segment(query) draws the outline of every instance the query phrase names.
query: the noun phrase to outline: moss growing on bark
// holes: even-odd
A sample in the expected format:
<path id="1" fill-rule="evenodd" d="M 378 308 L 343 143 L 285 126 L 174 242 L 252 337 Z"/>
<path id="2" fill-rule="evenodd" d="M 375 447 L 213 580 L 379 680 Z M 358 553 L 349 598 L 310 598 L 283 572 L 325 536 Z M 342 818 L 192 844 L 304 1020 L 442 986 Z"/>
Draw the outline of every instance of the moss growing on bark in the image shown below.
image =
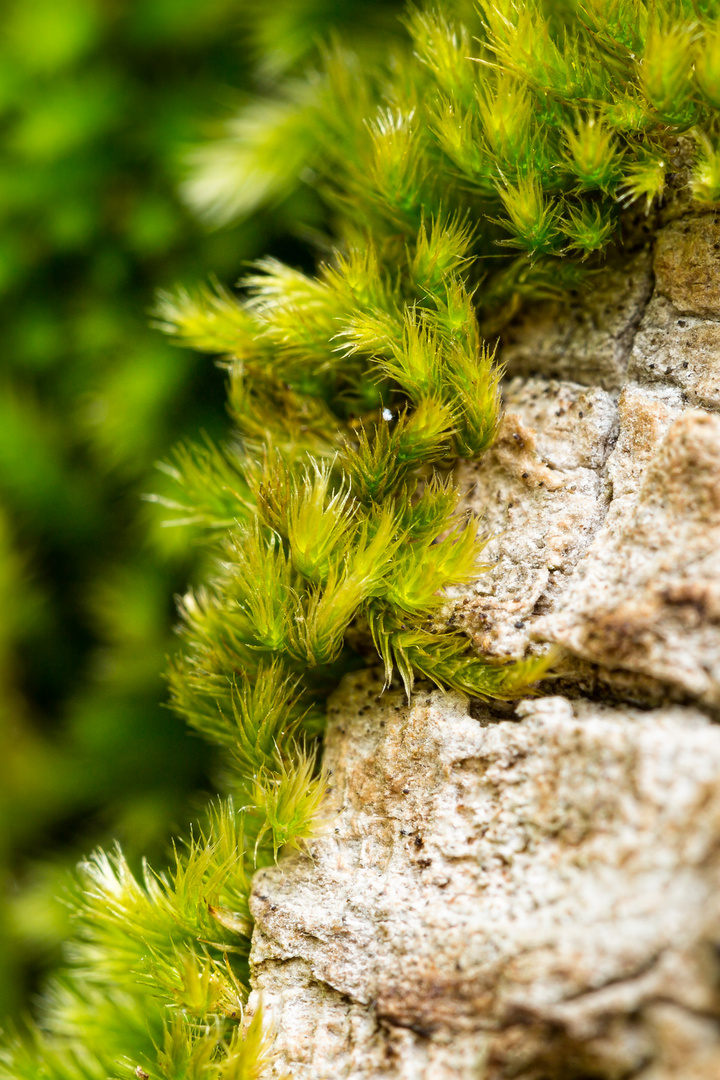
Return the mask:
<path id="1" fill-rule="evenodd" d="M 371 69 L 339 45 L 308 79 L 288 85 L 284 97 L 242 112 L 220 142 L 199 154 L 188 193 L 206 213 L 225 219 L 254 211 L 295 176 L 323 195 L 333 224 L 314 275 L 265 259 L 243 280 L 237 294 L 215 286 L 161 295 L 156 319 L 179 341 L 224 358 L 234 430 L 226 446 L 181 447 L 168 469 L 178 482 L 175 514 L 205 527 L 217 553 L 215 577 L 181 602 L 185 654 L 169 675 L 175 707 L 197 731 L 226 749 L 225 792 L 179 851 L 172 873 L 134 878 L 121 854 L 99 855 L 87 865 L 72 963 L 50 994 L 36 1049 L 8 1049 L 6 1076 L 101 1077 L 109 1071 L 142 1077 L 255 1077 L 272 1048 L 257 1019 L 242 1027 L 251 923 L 248 901 L 252 873 L 288 846 L 302 847 L 323 823 L 323 777 L 313 754 L 326 696 L 343 673 L 367 661 L 373 645 L 390 680 L 397 671 L 410 694 L 416 674 L 475 696 L 515 696 L 545 672 L 545 658 L 498 666 L 475 654 L 464 636 L 432 627 L 446 587 L 481 573 L 481 541 L 475 523 L 457 519 L 458 494 L 446 470 L 456 456 L 479 457 L 491 444 L 498 425 L 500 369 L 482 327 L 498 327 L 528 297 L 555 296 L 579 282 L 619 233 L 622 206 L 649 208 L 662 198 L 681 133 L 697 148 L 687 181 L 696 200 L 710 204 L 718 197 L 716 60 L 720 4 L 607 1 L 447 3 L 408 13 L 406 41 Z"/>

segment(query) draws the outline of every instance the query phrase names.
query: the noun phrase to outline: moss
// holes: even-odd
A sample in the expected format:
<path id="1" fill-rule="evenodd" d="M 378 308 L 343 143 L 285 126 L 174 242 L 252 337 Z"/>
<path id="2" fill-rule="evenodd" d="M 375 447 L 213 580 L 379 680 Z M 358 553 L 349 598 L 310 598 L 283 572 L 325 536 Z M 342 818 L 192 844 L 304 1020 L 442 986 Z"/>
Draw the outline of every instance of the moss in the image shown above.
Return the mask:
<path id="1" fill-rule="evenodd" d="M 185 654 L 169 675 L 175 707 L 195 729 L 226 748 L 225 798 L 179 856 L 174 874 L 135 881 L 120 854 L 91 863 L 74 966 L 49 1008 L 41 1050 L 48 1077 L 95 1076 L 82 1054 L 97 1055 L 108 1005 L 120 991 L 113 1046 L 124 1046 L 127 1071 L 154 1077 L 255 1075 L 261 1045 L 243 1042 L 236 1020 L 247 987 L 248 893 L 253 867 L 271 862 L 286 845 L 302 847 L 323 823 L 322 780 L 310 742 L 322 726 L 324 701 L 342 673 L 367 661 L 347 641 L 372 640 L 390 680 L 397 671 L 410 694 L 416 674 L 475 696 L 512 697 L 543 675 L 548 659 L 498 666 L 474 654 L 464 636 L 429 628 L 446 586 L 471 581 L 481 570 L 482 541 L 475 524 L 458 517 L 458 493 L 445 474 L 455 456 L 478 457 L 491 445 L 498 427 L 500 366 L 480 331 L 483 319 L 496 325 L 526 297 L 557 296 L 580 281 L 619 235 L 620 207 L 636 202 L 648 209 L 663 196 L 674 142 L 686 132 L 698 149 L 690 186 L 697 201 L 716 199 L 716 51 L 720 6 L 632 0 L 482 2 L 480 8 L 447 0 L 440 7 L 408 13 L 406 41 L 371 69 L 338 45 L 307 79 L 286 85 L 283 99 L 244 109 L 219 142 L 200 153 L 187 191 L 200 209 L 219 220 L 253 212 L 298 176 L 324 199 L 334 226 L 314 276 L 267 259 L 242 281 L 238 296 L 214 286 L 160 296 L 156 318 L 176 340 L 224 357 L 234 431 L 228 445 L 181 449 L 170 469 L 180 485 L 174 506 L 183 517 L 205 526 L 217 554 L 215 577 L 181 602 Z M 22 1055 L 17 1049 L 5 1075 L 35 1076 Z M 147 1011 L 151 1042 L 137 1040 L 137 1008 Z"/>

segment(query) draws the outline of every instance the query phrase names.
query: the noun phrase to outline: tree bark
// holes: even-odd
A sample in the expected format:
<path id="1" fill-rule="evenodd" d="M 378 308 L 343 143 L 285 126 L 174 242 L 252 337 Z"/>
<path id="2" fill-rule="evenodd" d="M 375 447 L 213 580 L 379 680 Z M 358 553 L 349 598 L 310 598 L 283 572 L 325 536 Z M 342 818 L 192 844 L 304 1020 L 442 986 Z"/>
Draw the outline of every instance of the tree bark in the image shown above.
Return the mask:
<path id="1" fill-rule="evenodd" d="M 444 620 L 465 630 L 486 655 L 518 657 L 553 644 L 563 649 L 556 676 L 534 697 L 511 706 L 483 705 L 420 685 L 409 707 L 397 691 L 378 697 L 382 677 L 376 670 L 348 677 L 332 701 L 324 755 L 331 786 L 329 825 L 307 856 L 290 856 L 254 879 L 253 1008 L 261 998 L 277 1032 L 277 1055 L 267 1077 L 433 1080 L 608 1078 L 715 1080 L 720 1076 L 720 726 L 720 462 L 720 249 L 720 226 L 713 217 L 688 215 L 663 225 L 654 237 L 597 278 L 582 303 L 534 305 L 505 334 L 506 413 L 499 439 L 484 461 L 457 468 L 468 510 L 481 515 L 491 539 L 486 550 L 491 567 L 476 584 L 449 597 Z"/>

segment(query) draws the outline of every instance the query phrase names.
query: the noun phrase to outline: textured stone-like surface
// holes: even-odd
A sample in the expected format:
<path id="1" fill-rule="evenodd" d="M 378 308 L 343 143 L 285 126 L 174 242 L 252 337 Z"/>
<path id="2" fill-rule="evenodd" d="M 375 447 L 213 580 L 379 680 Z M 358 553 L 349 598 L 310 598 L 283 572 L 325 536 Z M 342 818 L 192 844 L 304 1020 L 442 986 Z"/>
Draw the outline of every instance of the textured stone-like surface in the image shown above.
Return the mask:
<path id="1" fill-rule="evenodd" d="M 649 306 L 635 338 L 627 372 L 631 378 L 644 382 L 664 382 L 679 387 L 691 403 L 716 409 L 720 407 L 720 322 L 687 315 L 679 311 L 664 297 L 656 296 Z"/>
<path id="2" fill-rule="evenodd" d="M 480 652 L 497 656 L 521 656 L 527 649 L 533 624 L 567 586 L 569 576 L 605 519 L 610 493 L 603 469 L 617 433 L 617 407 L 608 392 L 566 382 L 514 379 L 507 388 L 505 416 L 497 443 L 481 463 L 462 463 L 457 478 L 467 493 L 466 503 L 480 517 L 491 540 L 485 551 L 492 568 L 470 589 L 457 596 L 450 616 L 455 625 L 469 632 Z"/>
<path id="3" fill-rule="evenodd" d="M 254 981 L 279 1029 L 277 1076 L 289 1067 L 297 1078 L 408 1078 L 532 1076 L 667 1076 L 677 1040 L 693 1041 L 700 1027 L 712 1067 L 720 1069 L 720 1005 L 716 948 L 720 945 L 720 729 L 689 708 L 639 712 L 552 697 L 524 703 L 521 721 L 490 722 L 490 714 L 470 715 L 461 696 L 419 692 L 411 710 L 398 695 L 377 702 L 378 673 L 349 676 L 332 709 L 326 752 L 334 817 L 329 834 L 312 844 L 312 859 L 296 857 L 256 877 L 252 909 L 258 921 L 253 948 Z"/>
<path id="4" fill-rule="evenodd" d="M 527 304 L 521 315 L 505 334 L 503 358 L 511 375 L 552 377 L 615 390 L 625 382 L 627 363 L 635 331 L 641 318 L 652 288 L 651 253 L 648 247 L 636 253 L 623 268 L 614 266 L 597 274 L 582 292 L 575 303 L 557 301 Z"/>
<path id="5" fill-rule="evenodd" d="M 659 232 L 656 241 L 654 263 L 657 293 L 669 299 L 680 312 L 699 316 L 720 317 L 720 224 L 714 215 L 697 217 L 689 216 L 671 223 Z"/>
<path id="6" fill-rule="evenodd" d="M 541 636 L 568 646 L 576 654 L 606 666 L 633 670 L 681 685 L 691 696 L 710 705 L 720 706 L 720 417 L 689 409 L 673 421 L 646 470 L 636 494 L 615 509 L 614 499 L 605 525 L 575 573 L 558 612 L 541 621 L 535 631 Z"/>
<path id="7" fill-rule="evenodd" d="M 515 380 L 508 389 L 508 411 L 496 448 L 479 464 L 463 464 L 458 475 L 468 490 L 468 501 L 493 537 L 486 551 L 493 568 L 448 606 L 450 622 L 468 632 L 479 650 L 489 655 L 523 656 L 532 640 L 562 644 L 573 656 L 600 666 L 605 685 L 618 684 L 627 697 L 627 671 L 663 684 L 714 707 L 720 703 L 720 418 L 700 410 L 685 409 L 678 389 L 659 385 L 625 387 L 616 406 L 608 394 L 566 383 Z M 584 666 L 568 661 L 563 668 L 565 676 L 584 675 Z"/>
<path id="8" fill-rule="evenodd" d="M 720 729 L 707 718 L 720 716 L 720 420 L 719 416 L 720 226 L 712 216 L 685 218 L 682 201 L 671 200 L 656 242 L 631 257 L 624 271 L 609 270 L 576 305 L 536 305 L 514 324 L 503 353 L 515 378 L 506 386 L 507 412 L 498 442 L 481 464 L 458 467 L 467 507 L 486 522 L 490 569 L 476 584 L 449 597 L 444 616 L 490 655 L 519 655 L 557 643 L 564 649 L 557 685 L 567 694 L 521 703 L 514 714 L 420 689 L 410 710 L 395 694 L 376 699 L 380 676 L 349 677 L 336 699 L 324 755 L 332 786 L 330 830 L 312 847 L 312 859 L 294 855 L 255 881 L 254 983 L 278 1026 L 278 1058 L 267 1079 L 289 1072 L 302 1080 L 631 1080 L 717 1080 L 720 1073 Z M 632 709 L 631 702 L 660 705 L 649 712 Z M 587 699 L 604 695 L 614 708 Z"/>

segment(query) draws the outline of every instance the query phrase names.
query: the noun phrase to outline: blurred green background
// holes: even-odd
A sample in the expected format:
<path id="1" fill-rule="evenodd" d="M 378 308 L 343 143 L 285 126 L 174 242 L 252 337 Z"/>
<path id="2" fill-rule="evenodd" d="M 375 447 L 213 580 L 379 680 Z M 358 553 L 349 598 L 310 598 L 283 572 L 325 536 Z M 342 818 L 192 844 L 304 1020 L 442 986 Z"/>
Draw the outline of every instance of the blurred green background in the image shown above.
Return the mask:
<path id="1" fill-rule="evenodd" d="M 4 0 L 0 22 L 0 616 L 0 1021 L 23 1010 L 69 929 L 61 898 L 76 859 L 116 837 L 134 859 L 142 853 L 161 860 L 173 829 L 184 828 L 213 771 L 207 752 L 163 706 L 165 657 L 173 648 L 173 596 L 199 573 L 198 550 L 185 529 L 163 529 L 159 509 L 141 501 L 142 492 L 162 490 L 163 477 L 153 468 L 178 439 L 225 430 L 222 373 L 199 355 L 169 346 L 148 324 L 155 289 L 200 280 L 210 272 L 232 284 L 248 260 L 268 252 L 300 265 L 309 260 L 302 229 L 322 227 L 322 209 L 307 184 L 288 184 L 281 202 L 259 208 L 247 221 L 211 233 L 195 220 L 177 196 L 186 147 L 220 132 L 220 119 L 258 95 L 271 95 L 306 62 L 334 27 L 369 50 L 395 29 L 399 4 L 359 0 L 277 0 L 268 6 L 249 0 Z"/>

